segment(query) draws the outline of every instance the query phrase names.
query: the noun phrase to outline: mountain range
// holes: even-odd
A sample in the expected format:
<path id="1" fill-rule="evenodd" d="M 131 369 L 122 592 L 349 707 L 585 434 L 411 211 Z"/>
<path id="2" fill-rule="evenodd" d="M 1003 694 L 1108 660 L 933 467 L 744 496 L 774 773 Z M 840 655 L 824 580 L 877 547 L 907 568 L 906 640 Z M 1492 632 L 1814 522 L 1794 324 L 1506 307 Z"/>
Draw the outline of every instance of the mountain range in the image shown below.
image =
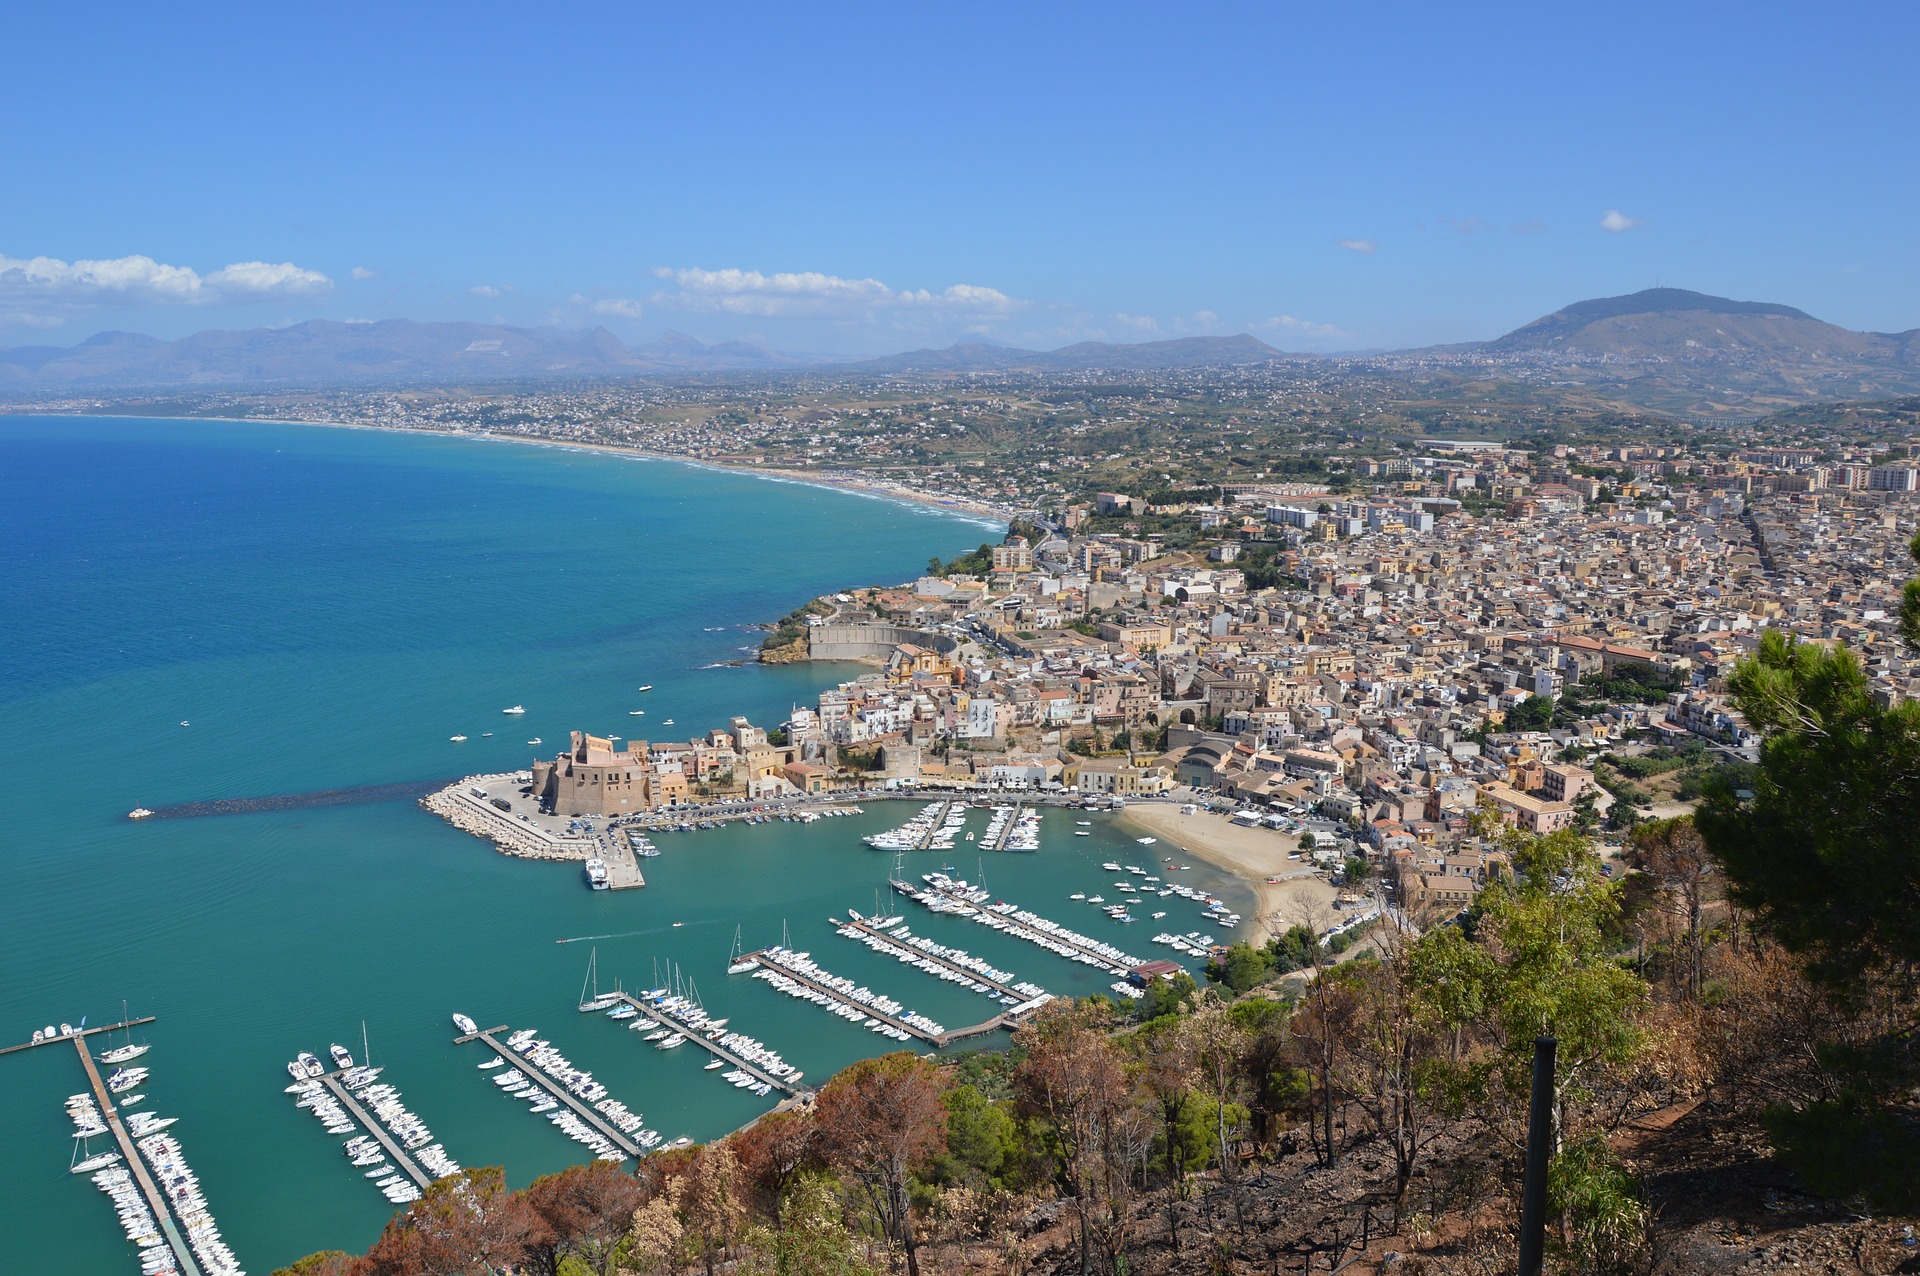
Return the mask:
<path id="1" fill-rule="evenodd" d="M 1390 372 L 1414 357 L 1427 367 L 1460 364 L 1464 374 L 1484 376 L 1489 365 L 1526 380 L 1534 369 L 1550 370 L 1555 384 L 1585 386 L 1597 394 L 1668 411 L 1721 412 L 1776 408 L 1819 399 L 1866 398 L 1920 391 L 1920 329 L 1892 334 L 1856 332 L 1824 322 L 1790 305 L 1732 300 L 1670 287 L 1574 303 L 1490 341 L 1360 357 L 1288 354 L 1246 334 L 1125 344 L 1084 342 L 1045 352 L 971 342 L 840 365 L 844 371 L 890 375 L 940 375 L 979 372 L 1149 371 L 1317 360 L 1332 357 Z M 35 395 L 161 389 L 286 389 L 385 384 L 497 383 L 533 379 L 595 380 L 652 375 L 796 369 L 828 361 L 784 355 L 744 342 L 709 344 L 673 331 L 645 345 L 629 346 L 603 327 L 586 331 L 389 320 L 370 323 L 313 321 L 272 329 L 209 331 L 170 341 L 121 332 L 103 332 L 73 347 L 26 346 L 0 350 L 0 393 Z"/>

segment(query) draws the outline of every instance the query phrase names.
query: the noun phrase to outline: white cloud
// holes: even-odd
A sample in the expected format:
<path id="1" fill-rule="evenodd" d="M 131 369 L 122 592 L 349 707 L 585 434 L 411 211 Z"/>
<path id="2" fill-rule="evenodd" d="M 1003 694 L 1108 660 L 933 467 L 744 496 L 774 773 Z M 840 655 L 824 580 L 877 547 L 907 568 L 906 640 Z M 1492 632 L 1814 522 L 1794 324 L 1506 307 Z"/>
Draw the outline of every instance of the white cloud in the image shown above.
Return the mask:
<path id="1" fill-rule="evenodd" d="M 1139 332 L 1151 333 L 1159 330 L 1159 323 L 1150 316 L 1142 316 L 1134 315 L 1124 312 L 1117 312 L 1114 317 L 1116 322 L 1132 330 Z"/>
<path id="2" fill-rule="evenodd" d="M 363 266 L 354 266 L 350 272 L 350 277 L 356 281 L 365 281 L 379 278 L 379 271 Z"/>
<path id="3" fill-rule="evenodd" d="M 848 318 L 869 317 L 881 310 L 912 310 L 988 318 L 1012 313 L 1024 304 L 993 288 L 958 283 L 936 293 L 928 290 L 895 290 L 875 278 L 852 279 L 815 272 L 779 272 L 770 274 L 733 268 L 719 270 L 658 268 L 652 273 L 675 284 L 675 290 L 655 293 L 651 300 L 664 307 L 755 316 L 819 316 Z"/>
<path id="4" fill-rule="evenodd" d="M 1339 247 L 1343 249 L 1363 255 L 1373 256 L 1377 249 L 1377 242 L 1370 238 L 1344 238 L 1337 241 Z"/>
<path id="5" fill-rule="evenodd" d="M 580 293 L 575 293 L 569 299 L 569 304 L 586 309 L 597 315 L 632 319 L 642 318 L 643 310 L 640 301 L 624 298 L 592 298 Z"/>
<path id="6" fill-rule="evenodd" d="M 1287 315 L 1279 315 L 1254 322 L 1251 327 L 1283 335 L 1308 339 L 1334 339 L 1348 337 L 1348 333 L 1334 325 L 1314 322 Z"/>
<path id="7" fill-rule="evenodd" d="M 12 326 L 43 330 L 49 330 L 63 326 L 65 319 L 59 316 L 44 314 L 21 310 L 0 313 L 0 327 Z"/>
<path id="8" fill-rule="evenodd" d="M 330 293 L 335 285 L 325 274 L 288 263 L 236 262 L 203 276 L 191 268 L 164 264 L 142 254 L 113 259 L 64 261 L 44 256 L 17 260 L 0 253 L 0 297 L 25 304 L 68 308 L 98 304 L 229 304 L 314 298 Z"/>
<path id="9" fill-rule="evenodd" d="M 1641 219 L 1631 217 L 1615 209 L 1610 209 L 1605 211 L 1600 220 L 1601 227 L 1609 232 L 1618 233 L 1633 229 L 1643 224 Z"/>
<path id="10" fill-rule="evenodd" d="M 478 284 L 468 288 L 471 295 L 482 298 L 497 298 L 504 295 L 504 289 L 488 284 Z"/>

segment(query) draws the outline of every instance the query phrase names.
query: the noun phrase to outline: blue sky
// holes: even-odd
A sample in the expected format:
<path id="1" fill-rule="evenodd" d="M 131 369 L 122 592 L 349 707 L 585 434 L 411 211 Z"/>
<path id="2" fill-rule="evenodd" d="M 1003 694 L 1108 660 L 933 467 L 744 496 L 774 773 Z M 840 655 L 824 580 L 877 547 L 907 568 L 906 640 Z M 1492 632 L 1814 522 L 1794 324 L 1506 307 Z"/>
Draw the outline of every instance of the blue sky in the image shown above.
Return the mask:
<path id="1" fill-rule="evenodd" d="M 977 337 L 1022 346 L 1249 331 L 1286 350 L 1394 347 L 1490 337 L 1574 300 L 1661 284 L 1791 304 L 1848 327 L 1893 331 L 1920 325 L 1920 162 L 1910 78 L 1920 13 L 1914 3 L 1434 6 L 1227 4 L 680 6 L 633 0 L 573 5 L 43 6 L 10 15 L 0 106 L 0 342 L 68 344 L 107 327 L 174 336 L 204 328 L 396 317 L 607 327 L 635 342 L 672 330 L 799 351 L 866 354 Z"/>

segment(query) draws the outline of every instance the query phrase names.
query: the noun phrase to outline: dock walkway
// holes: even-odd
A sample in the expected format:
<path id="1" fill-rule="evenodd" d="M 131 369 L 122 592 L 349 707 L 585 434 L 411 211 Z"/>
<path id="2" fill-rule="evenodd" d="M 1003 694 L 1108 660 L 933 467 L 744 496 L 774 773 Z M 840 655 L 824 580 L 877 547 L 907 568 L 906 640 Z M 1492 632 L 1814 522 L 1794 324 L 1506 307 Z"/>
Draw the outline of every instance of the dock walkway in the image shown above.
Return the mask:
<path id="1" fill-rule="evenodd" d="M 985 985 L 995 996 L 1010 997 L 1016 1002 L 1023 1002 L 1029 999 L 1028 994 L 965 966 L 920 948 L 886 928 L 879 927 L 858 918 L 852 918 L 845 922 L 832 922 L 837 926 L 848 926 L 910 954 L 917 960 L 924 960 L 952 972 L 964 980 Z"/>
<path id="2" fill-rule="evenodd" d="M 0 1048 L 0 1056 L 68 1040 L 78 1040 L 89 1036 L 121 1030 L 154 1022 L 155 1016 L 143 1016 L 117 1023 L 79 1030 L 65 1034 L 57 1034 L 37 1040 Z"/>
<path id="3" fill-rule="evenodd" d="M 786 1095 L 797 1096 L 811 1093 L 811 1088 L 799 1084 L 790 1079 L 776 1077 L 734 1050 L 706 1037 L 704 1029 L 696 1028 L 680 1019 L 672 1012 L 652 1003 L 645 1002 L 629 994 L 621 993 L 620 1000 L 634 1007 L 644 1015 L 684 1035 L 688 1043 L 698 1045 L 710 1053 Z"/>
<path id="4" fill-rule="evenodd" d="M 645 1155 L 644 1150 L 622 1131 L 608 1122 L 603 1115 L 568 1091 L 530 1059 L 499 1040 L 493 1034 L 494 1030 L 486 1030 L 460 1039 L 468 1041 L 478 1038 L 505 1060 L 521 1070 L 531 1081 L 568 1108 L 617 1148 L 637 1160 Z"/>
<path id="5" fill-rule="evenodd" d="M 1014 913 L 1025 912 L 1031 917 L 1040 917 L 1029 910 L 1015 908 L 1010 912 L 1003 912 L 966 900 L 959 895 L 930 885 L 918 886 L 896 880 L 893 884 L 900 893 L 913 897 L 913 892 L 939 897 L 952 904 L 974 910 L 971 914 L 956 914 L 983 925 L 989 917 L 1005 922 L 1003 933 L 1052 950 L 1053 944 L 1067 949 L 1075 958 L 1104 971 L 1122 977 L 1127 976 L 1134 967 L 1083 943 L 1063 930 L 1046 930 L 1018 919 Z"/>
<path id="6" fill-rule="evenodd" d="M 929 849 L 933 840 L 944 828 L 945 822 L 956 803 L 948 801 L 941 804 L 941 809 L 929 826 L 928 831 L 917 838 L 914 850 L 921 851 Z"/>
<path id="7" fill-rule="evenodd" d="M 335 1098 L 377 1140 L 396 1166 L 423 1190 L 431 1185 L 433 1178 L 419 1167 L 391 1135 L 380 1121 L 362 1106 L 340 1080 L 342 1072 L 334 1071 L 323 1075 L 320 1080 Z"/>
<path id="8" fill-rule="evenodd" d="M 1018 1022 L 1011 1012 L 1001 1014 L 981 1023 L 936 1034 L 908 1023 L 878 1009 L 852 1000 L 840 991 L 765 956 L 763 951 L 742 954 L 741 961 L 752 962 L 821 994 L 838 1004 L 860 1012 L 863 1018 L 870 1017 L 939 1049 L 955 1041 L 987 1034 Z M 859 1020 L 847 1020 L 858 1027 Z"/>
<path id="9" fill-rule="evenodd" d="M 133 1175 L 174 1255 L 183 1276 L 202 1276 L 201 1268 L 178 1225 L 169 1200 L 160 1192 L 121 1119 L 112 1097 L 99 1073 L 85 1041 L 85 1034 L 75 1033 L 71 1037 L 78 1051 L 96 1100 L 121 1150 L 125 1163 Z"/>
<path id="10" fill-rule="evenodd" d="M 1011 810 L 1007 812 L 1003 825 L 991 844 L 986 849 L 992 852 L 1003 852 L 1008 841 L 1018 826 L 1020 815 L 1026 804 L 1021 802 L 1015 804 Z"/>

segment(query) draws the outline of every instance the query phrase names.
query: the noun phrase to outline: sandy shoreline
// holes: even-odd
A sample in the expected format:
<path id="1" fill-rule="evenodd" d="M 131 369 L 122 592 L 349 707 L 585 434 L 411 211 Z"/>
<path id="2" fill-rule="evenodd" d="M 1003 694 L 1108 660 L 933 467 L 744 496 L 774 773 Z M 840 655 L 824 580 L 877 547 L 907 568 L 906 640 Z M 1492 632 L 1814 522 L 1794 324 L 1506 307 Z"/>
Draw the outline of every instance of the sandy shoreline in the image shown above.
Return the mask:
<path id="1" fill-rule="evenodd" d="M 1321 930 L 1333 920 L 1334 887 L 1317 875 L 1272 884 L 1267 878 L 1302 871 L 1304 862 L 1286 858 L 1297 846 L 1296 839 L 1273 830 L 1235 825 L 1227 817 L 1204 811 L 1184 815 L 1179 806 L 1169 803 L 1133 802 L 1122 810 L 1120 821 L 1162 841 L 1152 851 L 1185 854 L 1231 872 L 1251 889 L 1256 899 L 1256 915 L 1231 937 L 1257 946 L 1298 922 L 1309 921 Z"/>
<path id="2" fill-rule="evenodd" d="M 944 511 L 969 519 L 985 519 L 1004 525 L 1012 518 L 1007 511 L 961 498 L 942 497 L 849 474 L 823 474 L 785 468 L 721 462 L 636 448 L 467 431 L 424 429 L 349 421 L 259 417 L 191 416 L 135 414 L 130 418 L 208 423 L 253 423 L 361 430 L 492 443 L 505 443 L 675 463 L 719 472 L 751 476 L 861 494 Z M 0 414 L 61 416 L 120 415 L 108 410 L 86 412 L 31 410 L 31 405 L 0 405 Z"/>

